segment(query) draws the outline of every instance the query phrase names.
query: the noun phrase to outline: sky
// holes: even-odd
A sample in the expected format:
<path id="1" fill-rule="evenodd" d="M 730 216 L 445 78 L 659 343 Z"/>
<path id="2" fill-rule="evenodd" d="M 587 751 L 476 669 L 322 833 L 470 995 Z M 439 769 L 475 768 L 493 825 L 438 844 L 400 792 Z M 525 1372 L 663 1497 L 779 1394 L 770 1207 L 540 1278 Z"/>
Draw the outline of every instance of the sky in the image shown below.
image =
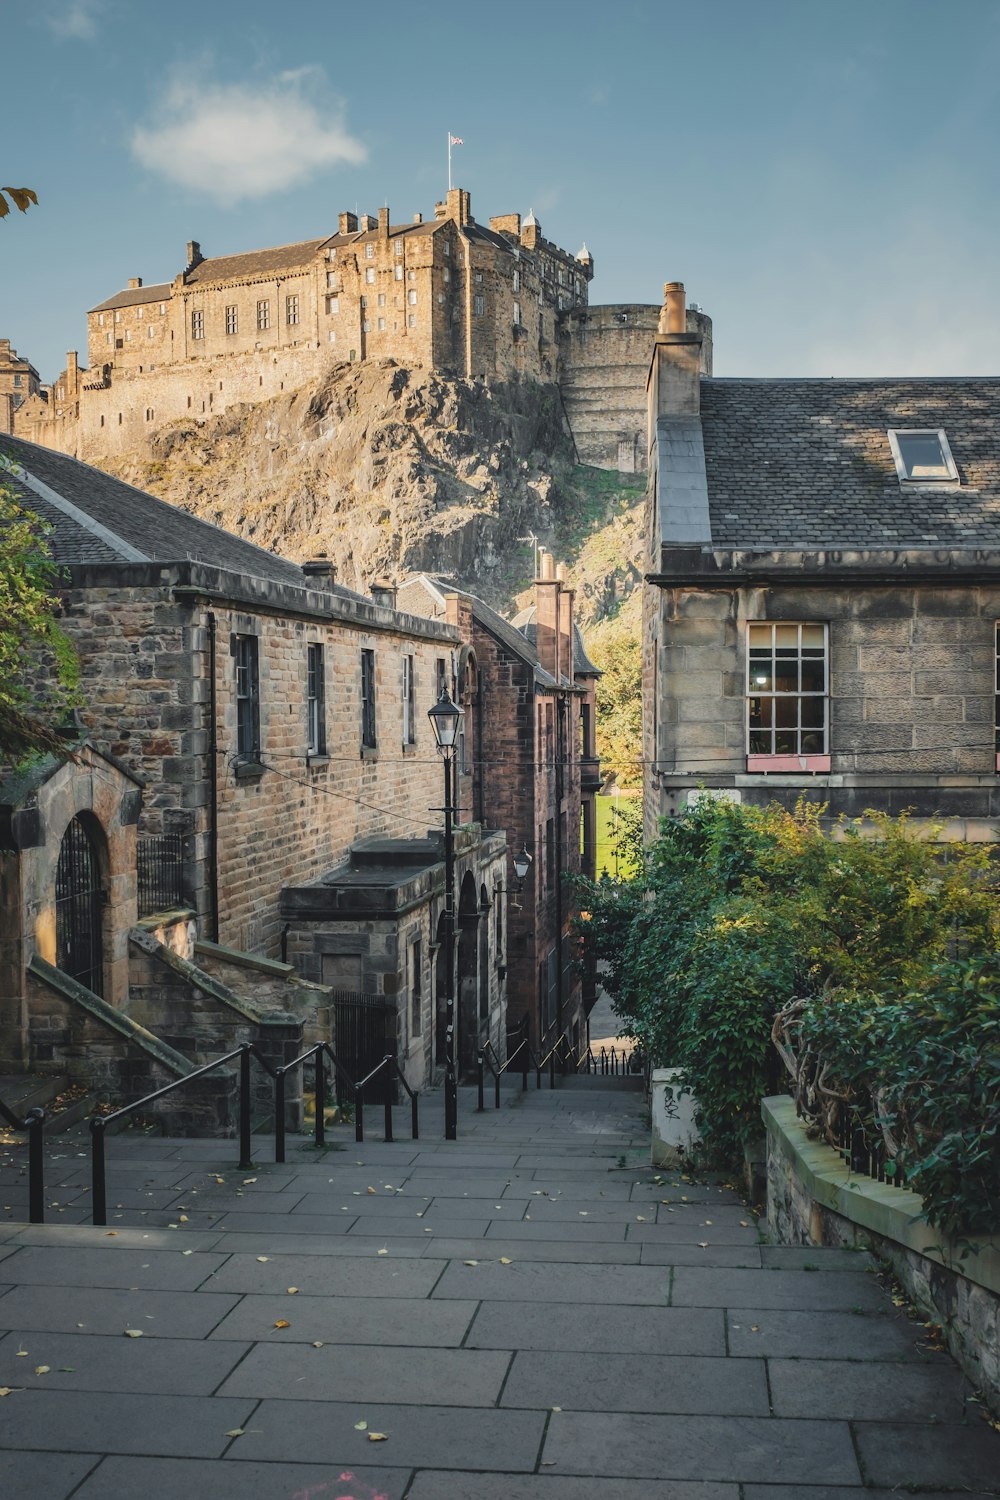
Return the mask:
<path id="1" fill-rule="evenodd" d="M 391 208 L 393 223 L 430 214 L 447 187 L 447 132 L 464 139 L 453 155 L 454 185 L 470 189 L 475 217 L 533 209 L 546 237 L 575 253 L 585 240 L 596 261 L 591 302 L 660 302 L 664 280 L 678 280 L 714 320 L 715 374 L 726 376 L 1000 374 L 1000 0 L 575 0 L 465 0 L 351 0 L 44 0 L 0 0 L 0 44 L 7 125 L 0 153 L 0 182 L 35 189 L 40 206 L 0 221 L 0 332 L 51 381 L 69 348 L 86 349 L 85 311 L 141 275 L 146 283 L 172 279 L 183 267 L 188 239 L 213 256 L 333 233 L 340 210 Z"/>

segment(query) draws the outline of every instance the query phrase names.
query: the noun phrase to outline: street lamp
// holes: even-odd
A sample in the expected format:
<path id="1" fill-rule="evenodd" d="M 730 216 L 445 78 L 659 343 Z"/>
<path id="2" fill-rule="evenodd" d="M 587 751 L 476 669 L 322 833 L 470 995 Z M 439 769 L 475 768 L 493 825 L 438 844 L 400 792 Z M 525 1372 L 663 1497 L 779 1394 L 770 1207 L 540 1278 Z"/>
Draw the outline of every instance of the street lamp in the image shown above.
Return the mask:
<path id="1" fill-rule="evenodd" d="M 513 863 L 515 874 L 519 882 L 518 893 L 523 889 L 523 882 L 527 875 L 532 861 L 532 856 L 524 845 L 521 851 L 513 855 Z"/>
<path id="2" fill-rule="evenodd" d="M 457 1140 L 457 1082 L 455 1064 L 454 941 L 455 937 L 453 799 L 452 765 L 461 712 L 451 699 L 448 689 L 444 688 L 438 701 L 428 712 L 437 748 L 443 759 L 445 795 L 444 814 L 445 864 L 445 974 L 446 1024 L 445 1069 L 445 1139 Z"/>

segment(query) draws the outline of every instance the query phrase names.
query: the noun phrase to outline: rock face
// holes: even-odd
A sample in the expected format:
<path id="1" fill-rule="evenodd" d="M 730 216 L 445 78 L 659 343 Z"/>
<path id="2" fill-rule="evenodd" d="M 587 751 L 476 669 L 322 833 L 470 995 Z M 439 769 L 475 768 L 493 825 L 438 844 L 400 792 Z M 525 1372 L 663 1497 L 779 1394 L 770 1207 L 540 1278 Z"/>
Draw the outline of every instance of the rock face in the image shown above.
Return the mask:
<path id="1" fill-rule="evenodd" d="M 532 545 L 516 540 L 530 533 L 557 545 L 562 522 L 579 508 L 574 449 L 556 386 L 526 381 L 494 382 L 459 380 L 385 361 L 338 367 L 323 381 L 258 405 L 234 408 L 209 420 L 181 421 L 159 430 L 128 461 L 104 465 L 126 479 L 296 562 L 325 553 L 335 561 L 339 582 L 363 590 L 375 579 L 423 569 L 444 572 L 503 608 L 532 574 Z M 599 598 L 607 595 L 607 584 L 593 585 Z"/>

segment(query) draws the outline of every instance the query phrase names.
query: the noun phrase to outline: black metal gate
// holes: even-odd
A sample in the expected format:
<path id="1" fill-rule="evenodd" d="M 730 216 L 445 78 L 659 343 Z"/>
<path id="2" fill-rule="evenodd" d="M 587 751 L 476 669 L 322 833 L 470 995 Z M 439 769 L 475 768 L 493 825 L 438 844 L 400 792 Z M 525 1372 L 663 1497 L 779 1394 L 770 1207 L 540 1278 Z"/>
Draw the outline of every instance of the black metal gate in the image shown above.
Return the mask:
<path id="1" fill-rule="evenodd" d="M 184 878 L 184 839 L 181 833 L 168 833 L 140 838 L 137 843 L 138 917 L 142 918 L 185 905 Z"/>
<path id="2" fill-rule="evenodd" d="M 56 874 L 56 966 L 96 994 L 103 995 L 102 914 L 103 902 L 97 853 L 85 826 L 75 817 L 67 827 L 61 845 Z"/>
<path id="3" fill-rule="evenodd" d="M 334 1050 L 345 1071 L 356 1082 L 364 1078 L 387 1054 L 396 1055 L 396 1008 L 394 1003 L 382 997 L 353 992 L 335 991 L 333 996 L 335 1012 Z M 385 1090 L 392 1089 L 392 1080 L 384 1072 L 366 1092 L 365 1103 L 385 1103 Z M 344 1099 L 343 1080 L 338 1076 L 338 1100 Z"/>

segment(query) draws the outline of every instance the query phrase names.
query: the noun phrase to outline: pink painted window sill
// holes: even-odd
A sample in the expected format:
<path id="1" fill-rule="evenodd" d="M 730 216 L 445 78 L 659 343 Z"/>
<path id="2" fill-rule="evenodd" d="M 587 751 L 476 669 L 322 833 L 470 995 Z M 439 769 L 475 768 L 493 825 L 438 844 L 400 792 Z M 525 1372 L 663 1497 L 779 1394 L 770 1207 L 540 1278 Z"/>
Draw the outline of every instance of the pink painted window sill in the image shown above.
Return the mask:
<path id="1" fill-rule="evenodd" d="M 758 773 L 812 774 L 831 772 L 831 755 L 759 755 L 747 756 L 747 772 Z"/>

